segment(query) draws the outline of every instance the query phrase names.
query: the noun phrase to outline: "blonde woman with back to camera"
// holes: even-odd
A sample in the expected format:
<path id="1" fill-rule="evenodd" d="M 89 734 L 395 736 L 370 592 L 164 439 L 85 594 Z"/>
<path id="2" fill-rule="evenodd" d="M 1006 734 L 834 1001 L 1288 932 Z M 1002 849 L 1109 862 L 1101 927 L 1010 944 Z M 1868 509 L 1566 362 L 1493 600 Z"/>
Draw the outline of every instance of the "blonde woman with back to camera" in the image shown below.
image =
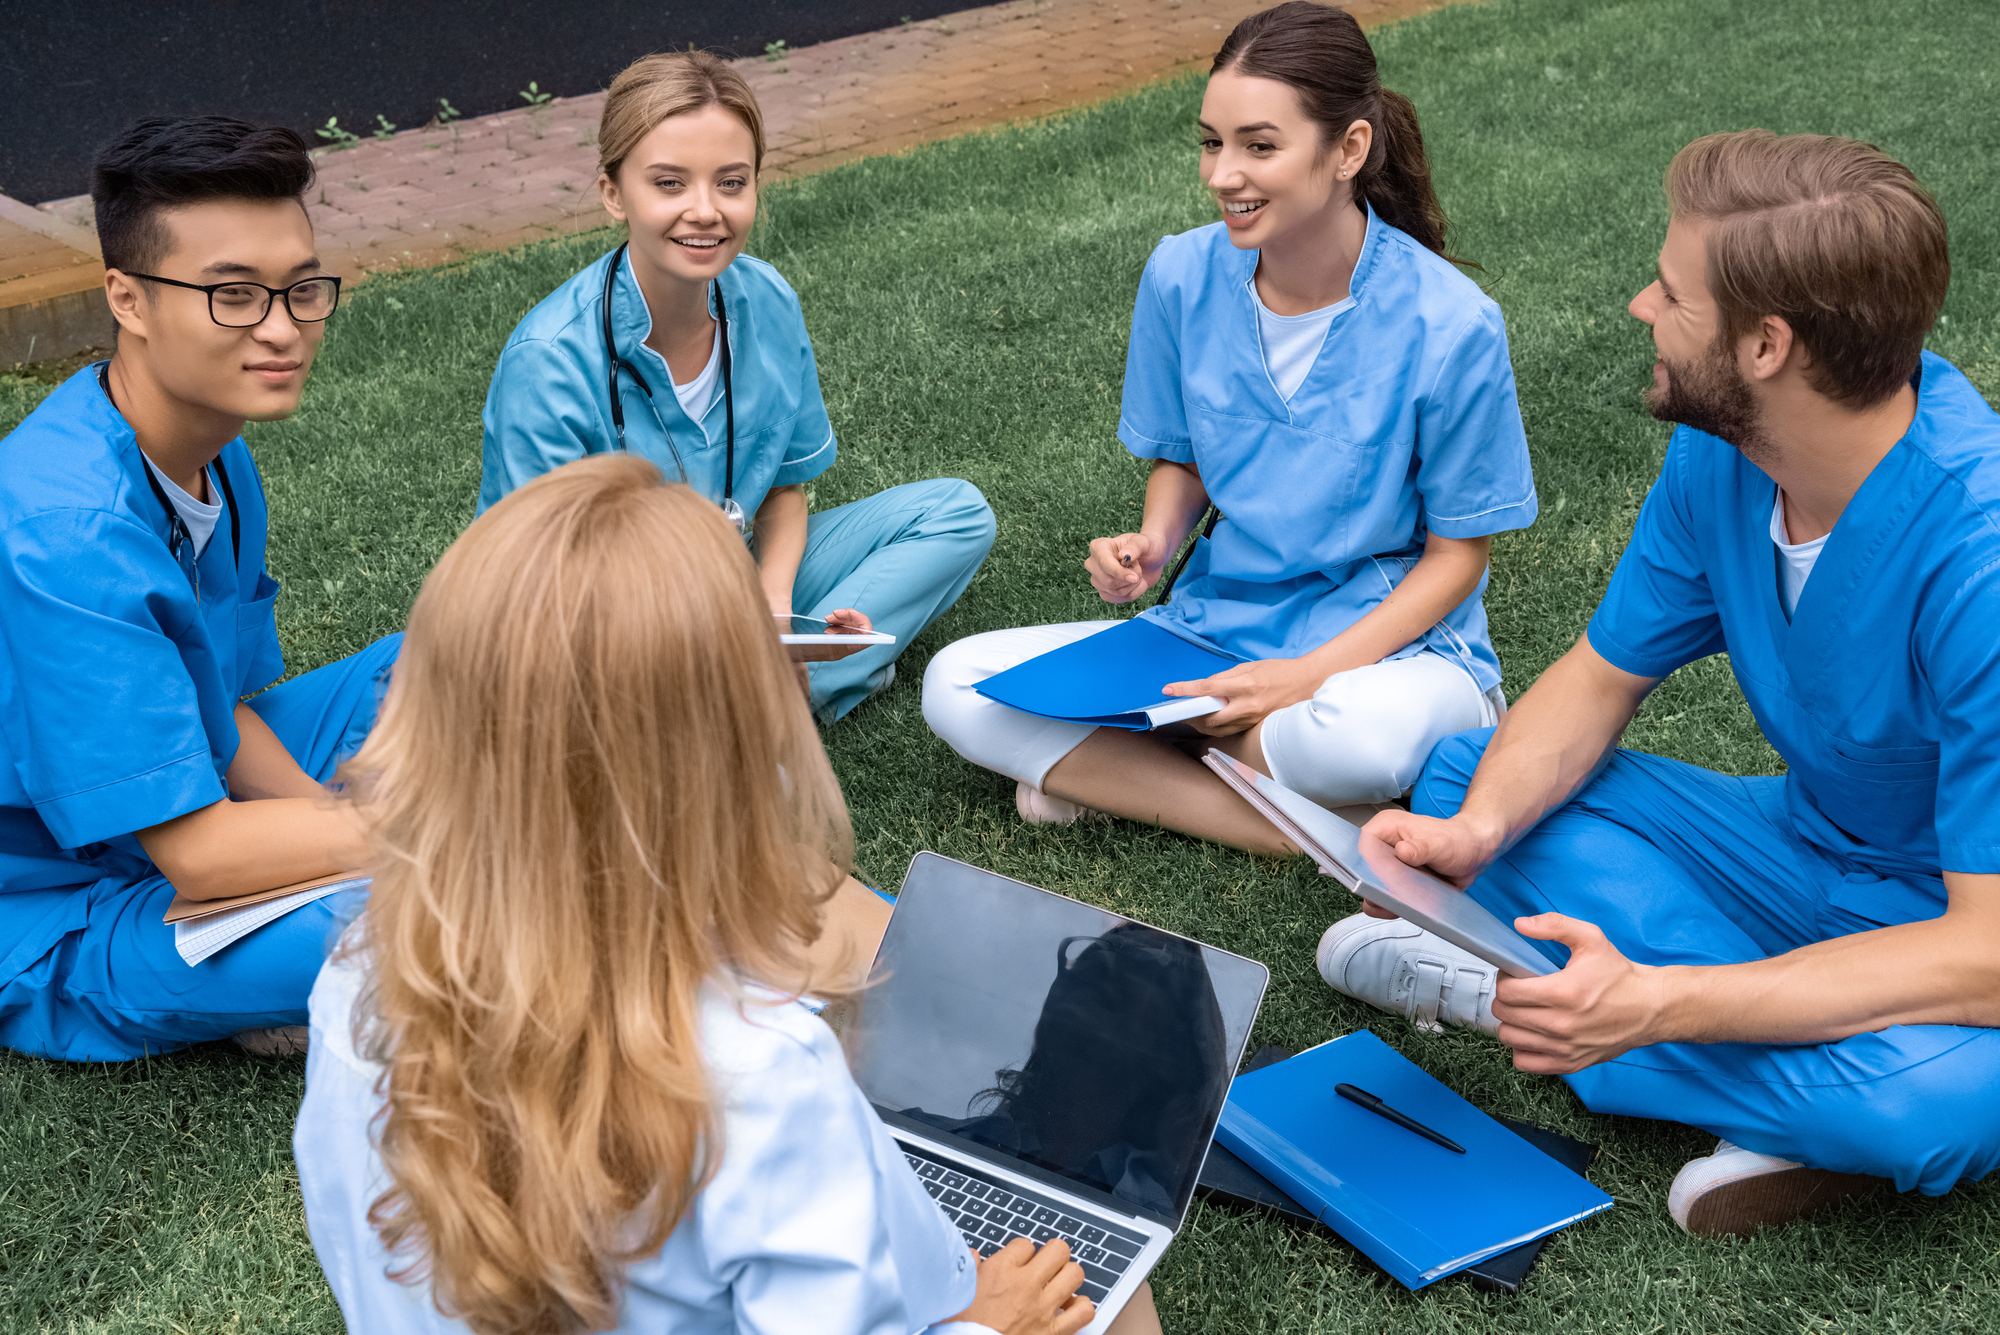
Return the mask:
<path id="1" fill-rule="evenodd" d="M 796 998 L 846 986 L 869 941 L 821 927 L 824 909 L 845 879 L 852 838 L 843 800 L 765 606 L 751 556 L 716 506 L 639 459 L 617 454 L 570 464 L 523 487 L 470 526 L 424 583 L 382 716 L 347 775 L 377 846 L 373 897 L 313 989 L 307 1092 L 294 1139 L 312 1241 L 350 1329 L 369 1332 L 754 1332 L 758 1335 L 905 1335 L 931 1327 L 957 1335 L 1073 1335 L 1094 1316 L 1065 1247 L 1017 1244 L 981 1263 L 965 1249 L 853 1082 L 834 1034 Z M 1159 1329 L 1148 1298 L 1121 1331 Z"/>

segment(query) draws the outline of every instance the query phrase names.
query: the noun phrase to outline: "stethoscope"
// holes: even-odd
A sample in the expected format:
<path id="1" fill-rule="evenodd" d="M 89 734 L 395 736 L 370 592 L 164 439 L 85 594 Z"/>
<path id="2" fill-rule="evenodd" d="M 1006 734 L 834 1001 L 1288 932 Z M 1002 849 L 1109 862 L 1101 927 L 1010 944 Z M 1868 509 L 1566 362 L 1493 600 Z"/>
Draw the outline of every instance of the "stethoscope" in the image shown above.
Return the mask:
<path id="1" fill-rule="evenodd" d="M 748 517 L 733 497 L 734 427 L 732 367 L 725 298 L 718 279 L 710 281 L 715 302 L 725 409 L 726 438 L 725 453 L 725 489 L 720 505 L 725 517 L 745 536 L 750 531 Z M 629 245 L 625 242 L 614 251 L 606 273 L 603 304 L 603 339 L 608 362 L 608 384 L 611 412 L 619 451 L 625 451 L 625 424 L 618 379 L 621 370 L 630 374 L 651 401 L 654 393 L 639 368 L 617 356 L 612 315 L 612 299 L 617 275 Z M 688 478 L 685 463 L 664 421 L 660 422 L 683 482 Z"/>
<path id="2" fill-rule="evenodd" d="M 201 596 L 197 551 L 191 534 L 148 461 L 142 458 L 141 465 L 151 489 L 168 517 L 167 545 L 170 554 L 190 581 L 198 606 Z M 237 502 L 222 459 L 219 454 L 211 463 L 228 512 L 234 569 L 241 569 L 241 525 Z M 99 369 L 100 384 L 109 399 L 108 363 Z"/>
<path id="3" fill-rule="evenodd" d="M 198 559 L 191 533 L 150 466 L 146 466 L 145 471 L 150 486 L 169 518 L 167 544 L 170 553 L 189 579 L 198 605 L 201 598 Z M 237 504 L 224 466 L 219 456 L 211 463 L 228 511 L 234 568 L 240 569 L 240 522 Z"/>

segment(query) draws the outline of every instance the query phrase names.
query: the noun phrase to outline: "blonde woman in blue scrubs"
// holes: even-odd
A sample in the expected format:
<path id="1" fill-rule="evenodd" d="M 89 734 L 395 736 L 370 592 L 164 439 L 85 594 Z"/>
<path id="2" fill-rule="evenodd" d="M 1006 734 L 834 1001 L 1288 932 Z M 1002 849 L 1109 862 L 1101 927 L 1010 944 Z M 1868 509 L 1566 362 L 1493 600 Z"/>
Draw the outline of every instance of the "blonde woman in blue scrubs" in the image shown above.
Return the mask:
<path id="1" fill-rule="evenodd" d="M 775 267 L 742 253 L 755 220 L 764 135 L 760 111 L 748 85 L 727 63 L 702 51 L 644 56 L 621 73 L 608 89 L 598 137 L 601 200 L 612 219 L 626 226 L 629 240 L 567 281 L 526 315 L 502 349 L 485 406 L 480 512 L 531 479 L 587 454 L 622 450 L 640 455 L 717 503 L 753 543 L 765 598 L 773 614 L 802 613 L 849 629 L 889 631 L 897 641 L 810 667 L 810 696 L 818 718 L 831 723 L 892 682 L 896 655 L 960 596 L 986 555 L 994 534 L 992 511 L 972 483 L 950 477 L 912 482 L 813 514 L 805 486 L 833 465 L 838 450 L 798 298 Z"/>
<path id="2" fill-rule="evenodd" d="M 1142 614 L 1241 660 L 1213 678 L 1167 685 L 1169 694 L 1222 696 L 1228 703 L 1178 740 L 1037 718 L 977 695 L 984 677 L 1116 623 L 1091 622 L 996 631 L 954 643 L 931 661 L 924 688 L 925 719 L 961 756 L 1017 779 L 1017 808 L 1031 822 L 1073 820 L 1092 809 L 1254 849 L 1280 852 L 1290 845 L 1193 758 L 1215 745 L 1329 807 L 1386 801 L 1410 788 L 1435 743 L 1454 732 L 1495 723 L 1505 703 L 1482 602 L 1491 534 L 1531 524 L 1537 504 L 1500 311 L 1443 253 L 1445 225 L 1410 102 L 1379 85 L 1372 51 L 1354 20 L 1340 9 L 1291 2 L 1242 21 L 1216 56 L 1200 115 L 1201 176 L 1223 213 L 1221 222 L 1163 240 L 1148 263 L 1136 301 L 1119 436 L 1134 455 L 1153 460 L 1141 530 L 1092 542 L 1086 569 L 1106 602 L 1128 604 L 1147 591 L 1211 503 L 1222 518 L 1196 547 L 1169 601 Z"/>

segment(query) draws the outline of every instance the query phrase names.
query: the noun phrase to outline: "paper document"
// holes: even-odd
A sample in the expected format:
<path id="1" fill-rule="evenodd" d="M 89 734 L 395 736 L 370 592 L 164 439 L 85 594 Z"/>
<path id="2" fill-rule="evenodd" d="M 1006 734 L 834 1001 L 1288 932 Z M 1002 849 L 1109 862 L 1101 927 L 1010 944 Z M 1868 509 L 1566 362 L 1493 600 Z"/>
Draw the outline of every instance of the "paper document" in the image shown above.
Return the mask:
<path id="1" fill-rule="evenodd" d="M 1318 863 L 1320 868 L 1363 898 L 1437 935 L 1516 977 L 1539 977 L 1558 972 L 1557 967 L 1526 938 L 1457 887 L 1403 863 L 1386 844 L 1296 792 L 1215 749 L 1208 750 L 1202 761 Z"/>
<path id="2" fill-rule="evenodd" d="M 307 882 L 305 888 L 272 898 L 261 898 L 232 907 L 233 901 L 223 901 L 219 911 L 172 920 L 177 951 L 190 968 L 259 928 L 317 900 L 341 891 L 368 887 L 372 879 L 361 875 Z"/>
<path id="3" fill-rule="evenodd" d="M 1178 698 L 1166 703 L 1150 707 L 1140 711 L 1154 728 L 1217 712 L 1227 703 L 1224 699 L 1212 696 Z"/>

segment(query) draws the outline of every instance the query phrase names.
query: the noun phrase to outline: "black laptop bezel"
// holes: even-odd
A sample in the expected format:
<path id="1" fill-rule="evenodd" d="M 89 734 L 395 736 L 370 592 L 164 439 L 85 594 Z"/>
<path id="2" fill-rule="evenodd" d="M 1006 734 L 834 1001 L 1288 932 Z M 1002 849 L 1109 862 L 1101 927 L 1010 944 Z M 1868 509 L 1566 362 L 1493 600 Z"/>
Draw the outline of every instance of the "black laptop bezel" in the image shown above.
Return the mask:
<path id="1" fill-rule="evenodd" d="M 1196 1164 L 1178 1213 L 1150 1209 L 1096 1187 L 872 1102 L 881 1120 L 893 1130 L 938 1144 L 985 1165 L 990 1165 L 1090 1203 L 1113 1214 L 1150 1220 L 1178 1233 L 1196 1195 L 1200 1172 L 1210 1150 L 1228 1092 L 1225 1084 L 1224 1099 L 1215 1105 L 1207 1128 L 1201 1164 Z M 1238 1049 L 1227 1052 L 1227 1072 L 1233 1077 L 1240 1065 L 1269 987 L 1270 969 L 1263 962 L 1097 905 L 926 849 L 914 854 L 898 894 L 906 893 L 924 857 L 951 863 L 1039 894 L 1074 903 L 1125 922 L 1142 925 L 1254 967 L 1260 981 Z M 868 973 L 871 983 L 883 961 L 880 947 Z M 894 930 L 894 917 L 884 935 Z M 865 988 L 860 1005 L 867 1005 Z"/>

